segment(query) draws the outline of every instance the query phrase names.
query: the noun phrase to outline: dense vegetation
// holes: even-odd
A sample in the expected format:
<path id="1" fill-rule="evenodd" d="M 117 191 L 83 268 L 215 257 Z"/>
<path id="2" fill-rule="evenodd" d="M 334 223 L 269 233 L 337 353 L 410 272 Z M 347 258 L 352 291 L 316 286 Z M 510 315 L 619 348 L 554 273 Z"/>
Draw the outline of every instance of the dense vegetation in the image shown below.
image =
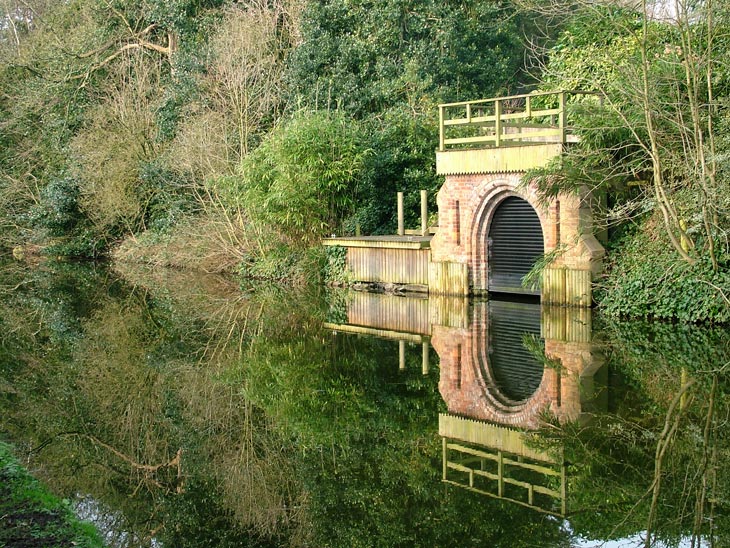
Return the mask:
<path id="1" fill-rule="evenodd" d="M 433 169 L 437 134 L 433 113 L 438 101 L 507 92 L 522 83 L 522 18 L 507 4 L 482 0 L 465 5 L 395 0 L 376 4 L 344 2 L 187 0 L 165 1 L 38 0 L 3 4 L 0 122 L 2 129 L 0 200 L 1 244 L 8 248 L 42 246 L 47 253 L 86 257 L 99 256 L 126 240 L 118 254 L 160 264 L 197 266 L 206 270 L 234 270 L 242 265 L 247 273 L 265 277 L 292 277 L 297 258 L 324 234 L 356 230 L 374 233 L 394 230 L 394 192 L 404 189 L 415 206 L 420 187 L 430 189 L 433 201 L 439 184 Z"/>
<path id="2" fill-rule="evenodd" d="M 727 128 L 730 123 L 730 70 L 725 59 L 730 27 L 730 14 L 725 4 L 707 3 L 671 6 L 646 4 L 643 11 L 579 1 L 570 12 L 571 16 L 552 47 L 542 71 L 542 85 L 552 89 L 582 89 L 600 92 L 600 98 L 584 96 L 572 105 L 571 116 L 582 141 L 547 169 L 534 172 L 545 198 L 584 187 L 607 197 L 604 208 L 594 207 L 599 223 L 615 229 L 609 247 L 609 274 L 602 288 L 602 303 L 606 312 L 613 315 L 696 321 L 730 322 L 730 189 Z"/>
<path id="3" fill-rule="evenodd" d="M 324 260 L 315 243 L 324 234 L 393 232 L 393 197 L 398 189 L 406 192 L 407 223 L 416 224 L 418 189 L 429 189 L 433 207 L 440 182 L 434 171 L 437 103 L 525 91 L 535 87 L 600 90 L 605 102 L 576 103 L 571 116 L 582 130 L 583 142 L 558 165 L 537 175 L 546 196 L 586 186 L 609 197 L 602 219 L 615 230 L 604 302 L 608 313 L 697 321 L 730 321 L 728 145 L 730 73 L 726 65 L 728 14 L 724 4 L 701 4 L 664 17 L 591 2 L 558 3 L 488 0 L 446 4 L 432 0 L 389 0 L 377 3 L 339 0 L 146 0 L 140 3 L 127 0 L 2 0 L 0 44 L 0 246 L 21 256 L 36 253 L 96 258 L 113 251 L 118 259 L 219 271 L 238 271 L 251 278 L 314 280 Z M 648 266 L 640 260 L 649 253 L 658 258 Z M 680 299 L 690 285 L 694 300 Z"/>

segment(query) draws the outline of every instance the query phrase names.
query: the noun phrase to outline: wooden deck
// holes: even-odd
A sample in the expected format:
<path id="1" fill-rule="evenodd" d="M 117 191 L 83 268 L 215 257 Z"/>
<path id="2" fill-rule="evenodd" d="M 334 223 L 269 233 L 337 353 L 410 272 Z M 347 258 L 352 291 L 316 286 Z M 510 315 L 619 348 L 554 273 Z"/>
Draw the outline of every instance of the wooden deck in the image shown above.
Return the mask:
<path id="1" fill-rule="evenodd" d="M 405 249 L 429 249 L 432 236 L 404 235 L 405 236 L 394 235 L 380 235 L 378 236 L 340 237 L 325 238 L 322 242 L 324 246 L 340 246 L 350 248 L 372 248 Z"/>
<path id="2" fill-rule="evenodd" d="M 385 235 L 383 236 L 372 236 L 329 238 L 322 241 L 324 246 L 341 246 L 347 248 L 347 269 L 354 281 L 372 283 L 409 285 L 414 289 L 418 288 L 422 291 L 428 291 L 429 282 L 430 246 L 431 236 L 403 235 Z"/>

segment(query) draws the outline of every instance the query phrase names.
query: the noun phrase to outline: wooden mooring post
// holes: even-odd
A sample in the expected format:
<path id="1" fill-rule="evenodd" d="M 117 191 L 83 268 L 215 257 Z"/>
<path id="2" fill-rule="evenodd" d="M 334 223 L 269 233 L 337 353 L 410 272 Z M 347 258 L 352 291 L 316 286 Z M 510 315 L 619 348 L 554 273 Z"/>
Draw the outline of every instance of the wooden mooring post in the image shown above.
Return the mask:
<path id="1" fill-rule="evenodd" d="M 419 229 L 405 229 L 404 212 L 404 192 L 397 192 L 397 236 L 403 236 L 407 234 L 413 236 L 419 235 L 422 236 L 427 236 L 429 233 L 428 218 L 428 191 L 423 189 L 420 192 L 421 225 Z"/>
<path id="2" fill-rule="evenodd" d="M 405 235 L 404 216 L 404 192 L 397 192 L 397 213 L 398 231 L 398 235 L 401 236 Z"/>
<path id="3" fill-rule="evenodd" d="M 420 190 L 421 200 L 421 235 L 426 236 L 429 230 L 428 225 L 428 204 L 427 200 L 428 198 L 428 194 L 427 190 Z"/>

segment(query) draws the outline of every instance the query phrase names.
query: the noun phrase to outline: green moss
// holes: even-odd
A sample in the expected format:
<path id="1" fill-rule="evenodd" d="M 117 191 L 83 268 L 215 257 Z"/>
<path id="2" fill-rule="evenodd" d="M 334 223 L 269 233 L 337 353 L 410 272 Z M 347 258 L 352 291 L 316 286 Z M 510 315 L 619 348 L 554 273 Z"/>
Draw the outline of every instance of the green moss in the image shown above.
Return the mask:
<path id="1" fill-rule="evenodd" d="M 29 474 L 13 455 L 10 446 L 0 442 L 0 546 L 15 546 L 52 548 L 70 546 L 93 548 L 105 546 L 98 532 L 90 524 L 82 522 L 76 517 L 67 500 L 62 500 L 50 493 L 48 489 Z"/>

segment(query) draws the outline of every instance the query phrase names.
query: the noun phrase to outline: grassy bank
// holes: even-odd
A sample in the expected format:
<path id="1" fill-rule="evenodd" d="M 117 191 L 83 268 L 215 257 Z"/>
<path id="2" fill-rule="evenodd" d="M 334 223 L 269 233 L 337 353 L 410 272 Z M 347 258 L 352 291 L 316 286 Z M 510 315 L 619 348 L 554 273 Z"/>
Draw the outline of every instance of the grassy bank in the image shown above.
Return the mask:
<path id="1" fill-rule="evenodd" d="M 0 442 L 0 548 L 27 548 L 40 547 L 49 548 L 73 546 L 92 548 L 105 546 L 99 535 L 92 525 L 82 522 L 75 516 L 68 503 L 53 495 L 20 464 L 13 454 L 10 446 Z"/>

